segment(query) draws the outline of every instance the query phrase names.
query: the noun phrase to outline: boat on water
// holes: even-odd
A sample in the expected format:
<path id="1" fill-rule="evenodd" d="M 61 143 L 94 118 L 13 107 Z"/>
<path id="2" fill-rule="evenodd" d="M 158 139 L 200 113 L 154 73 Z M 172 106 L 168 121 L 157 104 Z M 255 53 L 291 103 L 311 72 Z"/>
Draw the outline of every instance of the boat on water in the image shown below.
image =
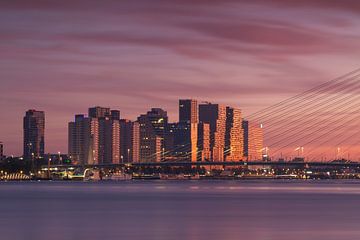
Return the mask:
<path id="1" fill-rule="evenodd" d="M 159 174 L 133 174 L 132 177 L 133 180 L 159 180 L 161 179 Z"/>
<path id="2" fill-rule="evenodd" d="M 163 180 L 196 180 L 200 179 L 200 175 L 198 174 L 193 175 L 189 174 L 160 174 L 160 179 Z"/>

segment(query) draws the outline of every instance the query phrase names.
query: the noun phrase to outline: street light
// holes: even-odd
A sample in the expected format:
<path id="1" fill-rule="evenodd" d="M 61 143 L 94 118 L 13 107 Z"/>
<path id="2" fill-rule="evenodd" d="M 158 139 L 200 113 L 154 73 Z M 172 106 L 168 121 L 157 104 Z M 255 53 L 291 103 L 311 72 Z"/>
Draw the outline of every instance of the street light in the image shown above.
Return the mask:
<path id="1" fill-rule="evenodd" d="M 304 152 L 304 147 L 300 146 L 298 147 L 294 150 L 298 152 L 298 157 L 303 156 Z"/>
<path id="2" fill-rule="evenodd" d="M 58 158 L 59 164 L 62 164 L 61 152 L 59 150 L 58 152 Z"/>
<path id="3" fill-rule="evenodd" d="M 269 147 L 265 147 L 260 150 L 263 152 L 263 159 L 267 161 L 269 158 Z"/>
<path id="4" fill-rule="evenodd" d="M 51 158 L 49 158 L 48 161 L 48 177 L 50 180 L 50 166 Z"/>
<path id="5" fill-rule="evenodd" d="M 130 150 L 128 147 L 127 152 L 127 162 L 130 162 Z"/>
<path id="6" fill-rule="evenodd" d="M 31 159 L 31 166 L 32 164 L 31 168 L 33 168 L 31 170 L 34 174 L 35 172 L 34 159 L 34 154 L 32 151 L 31 156 L 32 156 Z"/>

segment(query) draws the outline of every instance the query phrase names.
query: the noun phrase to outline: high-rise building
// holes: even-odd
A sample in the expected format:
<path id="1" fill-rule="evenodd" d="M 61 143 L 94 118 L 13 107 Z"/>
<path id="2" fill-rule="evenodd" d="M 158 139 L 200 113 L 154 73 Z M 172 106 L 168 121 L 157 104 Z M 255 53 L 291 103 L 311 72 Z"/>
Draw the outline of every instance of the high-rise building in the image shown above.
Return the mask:
<path id="1" fill-rule="evenodd" d="M 197 101 L 190 99 L 179 99 L 179 122 L 177 123 L 168 124 L 165 140 L 165 148 L 166 152 L 165 156 L 167 160 L 186 161 L 197 161 L 197 138 L 198 108 Z"/>
<path id="2" fill-rule="evenodd" d="M 165 160 L 169 161 L 172 160 L 176 160 L 176 157 L 175 157 L 173 152 L 175 148 L 175 135 L 178 124 L 179 123 L 168 123 L 166 129 L 166 135 L 164 141 L 165 147 L 165 157 L 164 155 Z"/>
<path id="3" fill-rule="evenodd" d="M 23 153 L 24 159 L 32 160 L 31 159 L 43 157 L 44 153 L 45 145 L 45 113 L 42 111 L 28 110 L 23 120 L 24 139 L 23 148 L 24 149 Z"/>
<path id="4" fill-rule="evenodd" d="M 175 136 L 175 148 L 182 148 L 182 150 L 178 151 L 179 155 L 186 156 L 186 160 L 197 161 L 198 142 L 198 121 L 199 123 L 198 105 L 197 100 L 193 99 L 179 99 L 179 122 L 177 125 L 177 130 Z"/>
<path id="5" fill-rule="evenodd" d="M 175 160 L 182 161 L 197 161 L 197 124 L 188 122 L 180 122 L 176 123 L 169 124 L 168 131 L 166 138 L 166 152 L 165 157 Z"/>
<path id="6" fill-rule="evenodd" d="M 119 120 L 120 116 L 120 112 L 114 109 L 110 113 L 110 108 L 96 107 L 88 109 L 89 117 L 85 117 L 84 115 L 75 115 L 75 121 L 69 123 L 69 144 L 68 148 L 70 157 L 73 162 L 79 164 L 105 164 L 120 163 L 120 124 Z"/>
<path id="7" fill-rule="evenodd" d="M 120 120 L 120 111 L 118 110 L 111 110 L 111 119 L 116 120 Z"/>
<path id="8" fill-rule="evenodd" d="M 83 115 L 75 115 L 75 122 L 70 122 L 68 126 L 68 154 L 71 159 L 72 163 L 77 164 L 99 164 L 99 122 L 97 118 L 86 117 Z"/>
<path id="9" fill-rule="evenodd" d="M 158 162 L 164 159 L 165 149 L 165 142 L 166 130 L 168 122 L 167 112 L 159 108 L 153 108 L 145 114 L 139 116 L 138 121 L 140 125 L 140 162 Z"/>
<path id="10" fill-rule="evenodd" d="M 250 121 L 243 120 L 242 123 L 243 132 L 244 136 L 244 158 L 245 156 L 247 160 L 260 160 L 262 159 L 263 139 L 263 130 L 261 126 L 257 124 L 249 122 Z"/>
<path id="11" fill-rule="evenodd" d="M 120 162 L 120 123 L 118 119 L 113 119 L 109 117 L 98 117 L 99 127 L 99 164 L 116 164 Z"/>
<path id="12" fill-rule="evenodd" d="M 197 100 L 191 99 L 180 99 L 179 102 L 179 122 L 183 122 L 198 123 L 198 105 Z"/>
<path id="13" fill-rule="evenodd" d="M 121 120 L 120 121 L 120 149 L 121 161 L 125 163 L 134 162 L 139 162 L 140 150 L 140 127 L 139 123 L 124 119 L 123 119 Z"/>
<path id="14" fill-rule="evenodd" d="M 147 117 L 150 121 L 156 134 L 157 135 L 163 140 L 166 133 L 166 127 L 168 123 L 168 119 L 167 112 L 160 108 L 152 108 L 150 112 L 149 110 L 146 115 Z"/>
<path id="15" fill-rule="evenodd" d="M 111 116 L 110 108 L 106 108 L 97 106 L 88 109 L 88 116 L 92 118 L 102 118 Z M 120 115 L 120 112 L 119 113 Z"/>
<path id="16" fill-rule="evenodd" d="M 210 142 L 210 125 L 206 123 L 201 122 L 199 123 L 198 124 L 198 138 L 197 149 L 198 147 L 197 156 L 197 160 L 200 161 L 210 161 L 211 157 Z"/>
<path id="17" fill-rule="evenodd" d="M 133 162 L 140 162 L 140 125 L 138 122 L 134 122 L 132 126 L 132 146 L 131 151 L 132 159 L 129 159 Z"/>
<path id="18" fill-rule="evenodd" d="M 225 143 L 225 147 L 224 156 L 226 161 L 241 161 L 243 157 L 243 140 L 244 136 L 243 134 L 242 123 L 241 110 L 239 109 L 234 108 L 230 107 L 226 107 L 226 128 Z"/>
<path id="19" fill-rule="evenodd" d="M 4 146 L 2 142 L 0 142 L 0 160 L 3 160 L 4 158 Z"/>
<path id="20" fill-rule="evenodd" d="M 210 139 L 211 161 L 224 161 L 225 136 L 226 128 L 226 107 L 218 104 L 205 103 L 199 105 L 199 121 L 204 123 L 208 123 L 210 126 Z"/>

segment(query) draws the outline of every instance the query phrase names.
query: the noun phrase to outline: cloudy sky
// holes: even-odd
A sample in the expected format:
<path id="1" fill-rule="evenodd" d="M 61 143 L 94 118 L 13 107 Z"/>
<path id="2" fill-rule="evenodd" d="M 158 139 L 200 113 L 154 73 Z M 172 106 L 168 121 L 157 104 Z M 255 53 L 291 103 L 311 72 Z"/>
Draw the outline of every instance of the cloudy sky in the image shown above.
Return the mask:
<path id="1" fill-rule="evenodd" d="M 89 106 L 100 105 L 121 110 L 122 117 L 133 119 L 151 107 L 162 107 L 168 111 L 172 121 L 177 119 L 177 98 L 196 98 L 200 100 L 222 103 L 241 108 L 245 116 L 309 88 L 359 67 L 360 49 L 360 2 L 356 0 L 300 0 L 296 1 L 270 0 L 237 1 L 225 0 L 218 1 L 206 0 L 139 0 L 105 1 L 91 0 L 53 1 L 29 0 L 5 0 L 0 2 L 0 80 L 1 84 L 0 107 L 0 141 L 4 141 L 6 154 L 22 154 L 22 118 L 26 109 L 33 108 L 46 111 L 46 152 L 67 151 L 67 122 L 71 121 L 75 113 L 85 113 Z"/>

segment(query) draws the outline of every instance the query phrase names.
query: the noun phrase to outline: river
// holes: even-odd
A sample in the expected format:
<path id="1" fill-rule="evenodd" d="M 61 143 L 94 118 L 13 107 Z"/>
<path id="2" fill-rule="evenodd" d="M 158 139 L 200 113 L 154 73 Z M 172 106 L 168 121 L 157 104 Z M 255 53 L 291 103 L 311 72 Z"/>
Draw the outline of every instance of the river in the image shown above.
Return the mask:
<path id="1" fill-rule="evenodd" d="M 182 240 L 187 239 L 196 240 L 200 239 L 213 240 L 223 239 L 228 240 L 236 239 L 247 240 L 298 240 L 302 239 L 331 240 L 353 240 L 360 239 L 360 181 L 300 181 L 296 180 L 256 181 L 162 181 L 134 181 L 89 183 L 79 182 L 0 182 L 0 239 L 9 240 L 68 240 L 99 240 L 125 239 L 142 240 Z"/>

